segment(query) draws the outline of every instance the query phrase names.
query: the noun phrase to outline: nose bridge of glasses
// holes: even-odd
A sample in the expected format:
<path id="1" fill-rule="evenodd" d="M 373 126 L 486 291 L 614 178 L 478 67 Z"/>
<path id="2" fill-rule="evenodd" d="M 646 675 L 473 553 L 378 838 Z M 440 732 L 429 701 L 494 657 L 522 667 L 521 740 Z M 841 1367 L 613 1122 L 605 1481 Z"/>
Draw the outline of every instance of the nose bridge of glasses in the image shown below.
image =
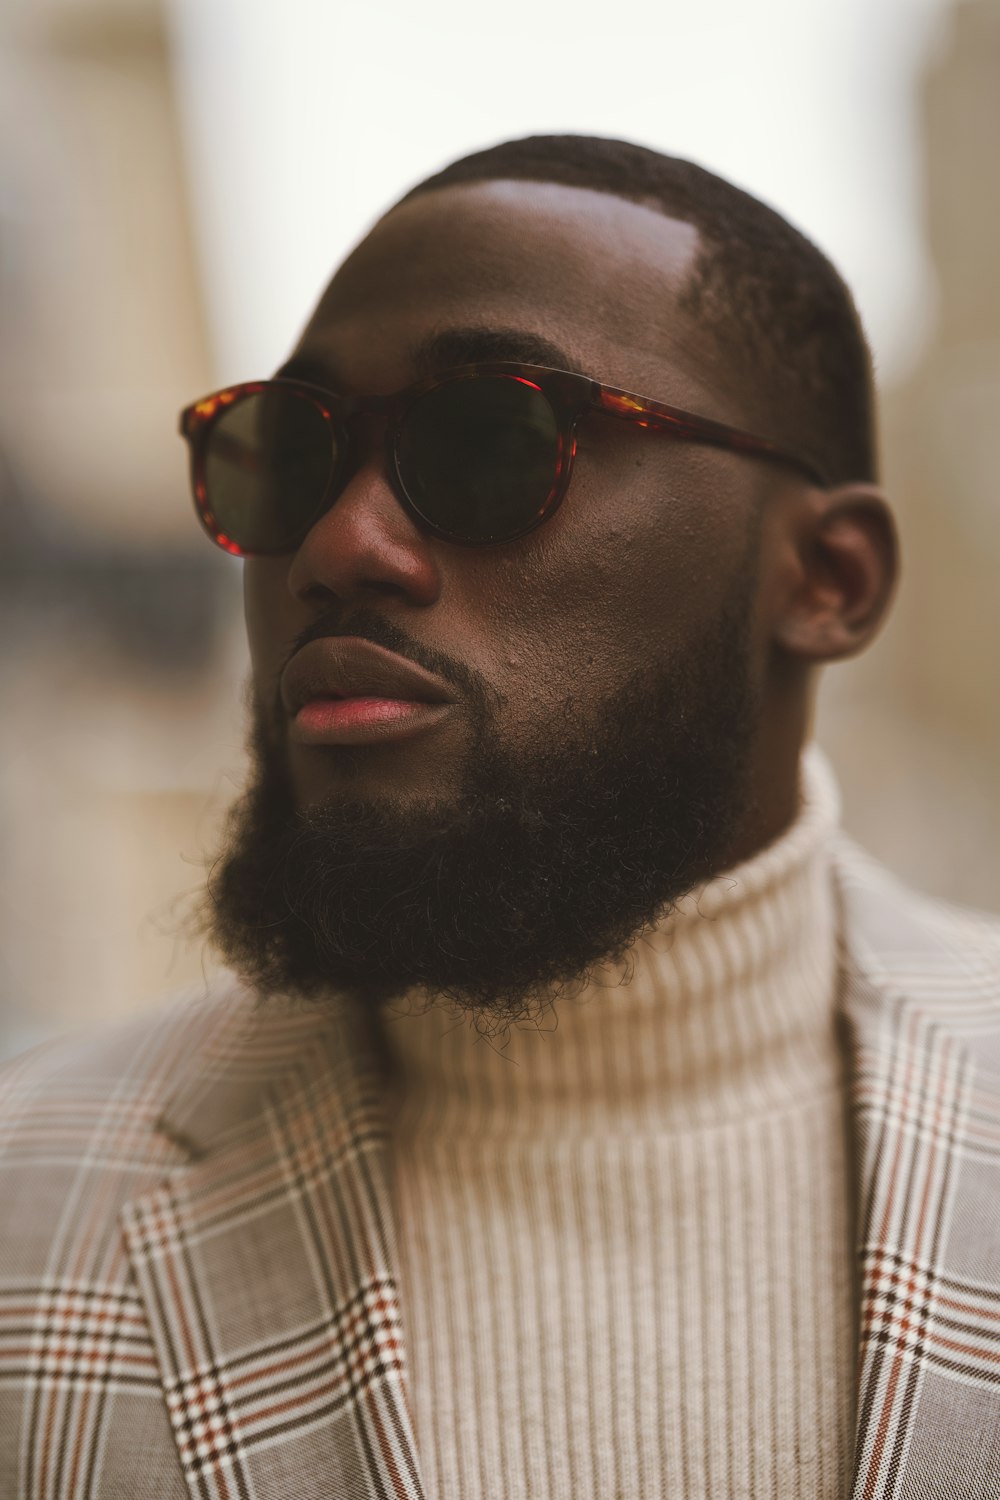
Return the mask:
<path id="1" fill-rule="evenodd" d="M 391 413 L 389 399 L 382 397 L 350 398 L 328 403 L 328 413 L 332 420 L 336 438 L 337 458 L 336 470 L 338 495 L 354 476 L 372 462 L 389 456 L 391 428 Z"/>
<path id="2" fill-rule="evenodd" d="M 328 407 L 338 439 L 337 460 L 325 509 L 329 511 L 366 471 L 372 468 L 389 488 L 396 503 L 406 508 L 405 499 L 401 496 L 394 451 L 394 435 L 399 413 L 399 403 L 396 397 L 377 396 L 350 398 Z"/>

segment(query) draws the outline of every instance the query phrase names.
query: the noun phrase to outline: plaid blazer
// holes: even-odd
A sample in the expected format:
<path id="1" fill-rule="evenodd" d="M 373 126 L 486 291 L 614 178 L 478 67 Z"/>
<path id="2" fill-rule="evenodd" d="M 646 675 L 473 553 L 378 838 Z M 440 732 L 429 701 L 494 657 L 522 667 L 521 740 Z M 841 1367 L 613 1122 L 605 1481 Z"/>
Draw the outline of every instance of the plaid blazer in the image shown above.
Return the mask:
<path id="1" fill-rule="evenodd" d="M 0 1495 L 9 1500 L 326 1500 L 423 1496 L 401 1337 L 378 1035 L 353 1015 L 255 1005 L 228 977 L 203 996 L 90 1039 L 54 1042 L 6 1066 L 0 1080 Z M 915 895 L 841 835 L 833 866 L 839 901 L 844 1042 L 850 1057 L 859 1235 L 860 1319 L 856 1447 L 849 1500 L 1000 1496 L 1000 922 Z"/>

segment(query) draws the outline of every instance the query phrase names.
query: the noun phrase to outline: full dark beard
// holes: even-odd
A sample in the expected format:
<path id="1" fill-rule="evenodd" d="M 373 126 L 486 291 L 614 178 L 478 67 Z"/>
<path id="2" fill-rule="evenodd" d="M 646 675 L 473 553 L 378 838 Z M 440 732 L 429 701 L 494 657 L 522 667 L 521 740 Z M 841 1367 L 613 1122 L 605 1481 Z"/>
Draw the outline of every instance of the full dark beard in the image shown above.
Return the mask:
<path id="1" fill-rule="evenodd" d="M 621 957 L 637 936 L 694 886 L 723 870 L 749 806 L 750 760 L 760 714 L 750 663 L 751 581 L 700 645 L 697 658 L 634 674 L 588 724 L 570 716 L 558 724 L 563 742 L 548 749 L 517 753 L 503 748 L 485 695 L 475 709 L 475 738 L 461 794 L 450 800 L 401 808 L 347 795 L 304 811 L 295 810 L 284 753 L 258 704 L 253 713 L 251 785 L 230 813 L 226 845 L 209 878 L 206 927 L 225 959 L 256 989 L 314 998 L 335 989 L 371 1006 L 416 988 L 475 1012 L 480 1030 L 491 1031 L 540 1009 L 559 993 L 578 988 L 600 962 Z M 372 630 L 352 630 L 398 648 L 399 633 L 374 621 Z"/>

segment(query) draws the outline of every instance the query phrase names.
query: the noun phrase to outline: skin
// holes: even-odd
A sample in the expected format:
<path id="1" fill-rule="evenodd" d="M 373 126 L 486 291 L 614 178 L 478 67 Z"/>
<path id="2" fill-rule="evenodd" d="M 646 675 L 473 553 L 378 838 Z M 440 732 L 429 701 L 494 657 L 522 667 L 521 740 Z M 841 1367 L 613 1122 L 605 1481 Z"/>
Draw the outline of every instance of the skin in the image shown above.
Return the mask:
<path id="1" fill-rule="evenodd" d="M 635 666 L 697 652 L 699 639 L 745 567 L 753 516 L 761 514 L 752 662 L 764 709 L 753 761 L 754 792 L 725 867 L 749 857 L 780 834 L 797 813 L 799 756 L 811 719 L 815 667 L 862 650 L 884 619 L 896 579 L 898 550 L 891 512 L 879 490 L 863 483 L 825 491 L 775 464 L 695 444 L 677 443 L 599 415 L 583 423 L 570 493 L 551 521 L 519 541 L 492 548 L 461 548 L 423 534 L 396 501 L 382 469 L 380 435 L 373 418 L 370 447 L 344 492 L 291 557 L 250 560 L 245 566 L 245 603 L 255 688 L 287 750 L 297 801 L 307 806 L 350 790 L 398 802 L 455 795 L 469 739 L 461 707 L 415 738 L 342 756 L 291 742 L 277 698 L 279 676 L 298 634 L 333 611 L 349 623 L 352 610 L 374 611 L 418 642 L 463 664 L 495 695 L 498 731 L 512 746 L 550 744 L 567 712 L 593 711 Z M 326 371 L 331 386 L 357 394 L 390 394 L 421 378 L 412 353 L 426 336 L 451 328 L 518 328 L 550 340 L 595 378 L 736 425 L 751 426 L 739 393 L 715 365 L 709 342 L 676 302 L 702 246 L 693 226 L 605 194 L 557 185 L 503 181 L 430 190 L 387 214 L 339 269 L 295 351 Z"/>

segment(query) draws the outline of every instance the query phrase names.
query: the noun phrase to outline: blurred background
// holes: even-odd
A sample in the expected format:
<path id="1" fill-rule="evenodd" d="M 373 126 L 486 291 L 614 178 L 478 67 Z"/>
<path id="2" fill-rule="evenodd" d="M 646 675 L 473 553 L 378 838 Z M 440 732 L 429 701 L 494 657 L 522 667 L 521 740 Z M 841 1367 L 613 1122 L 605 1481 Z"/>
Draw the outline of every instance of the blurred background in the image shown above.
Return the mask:
<path id="1" fill-rule="evenodd" d="M 322 0 L 6 0 L 0 12 L 0 1054 L 56 1032 L 136 1009 L 202 972 L 201 947 L 176 932 L 243 770 L 241 566 L 209 547 L 192 518 L 176 415 L 181 405 L 223 383 L 266 374 L 285 356 L 334 264 L 399 193 L 453 157 L 502 138 L 548 130 L 617 135 L 698 160 L 778 207 L 831 256 L 854 290 L 877 355 L 884 475 L 901 521 L 905 571 L 892 622 L 866 657 L 826 672 L 816 733 L 840 774 L 847 828 L 909 880 L 940 896 L 1000 911 L 1000 495 L 1000 0 L 698 0 L 661 0 L 638 11 L 588 0 L 508 0 L 493 9 L 456 0 L 385 0 L 366 6 Z"/>

